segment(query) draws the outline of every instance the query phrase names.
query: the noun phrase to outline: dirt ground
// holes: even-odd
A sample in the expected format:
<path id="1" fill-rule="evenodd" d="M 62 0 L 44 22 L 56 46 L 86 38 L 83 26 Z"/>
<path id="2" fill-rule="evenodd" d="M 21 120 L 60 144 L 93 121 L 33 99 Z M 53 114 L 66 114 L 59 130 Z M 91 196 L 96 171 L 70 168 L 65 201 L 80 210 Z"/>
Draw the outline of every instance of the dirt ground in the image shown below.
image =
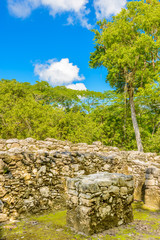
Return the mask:
<path id="1" fill-rule="evenodd" d="M 151 240 L 160 239 L 160 211 L 150 211 L 143 208 L 143 203 L 133 203 L 134 216 L 134 220 L 132 223 L 104 231 L 103 233 L 90 236 L 87 236 L 75 233 L 75 232 L 70 230 L 66 225 L 66 211 L 60 211 L 43 215 L 41 216 L 36 216 L 25 219 L 15 223 L 6 224 L 1 226 L 1 235 L 0 240 L 23 240 L 21 239 L 28 240 L 111 240 L 115 239 L 124 240 Z"/>

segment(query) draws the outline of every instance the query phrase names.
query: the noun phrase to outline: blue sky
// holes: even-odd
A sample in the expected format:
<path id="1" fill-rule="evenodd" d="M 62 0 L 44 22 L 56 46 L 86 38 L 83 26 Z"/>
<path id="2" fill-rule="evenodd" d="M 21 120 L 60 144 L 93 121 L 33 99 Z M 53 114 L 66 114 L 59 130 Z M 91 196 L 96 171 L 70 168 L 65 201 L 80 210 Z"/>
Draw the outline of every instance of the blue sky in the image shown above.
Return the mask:
<path id="1" fill-rule="evenodd" d="M 63 85 L 75 89 L 86 89 L 97 91 L 104 91 L 109 89 L 109 85 L 104 82 L 107 74 L 107 70 L 103 68 L 97 69 L 90 69 L 88 64 L 90 53 L 94 51 L 93 36 L 95 35 L 89 30 L 95 26 L 97 20 L 104 18 L 109 18 L 120 11 L 123 6 L 124 8 L 127 0 L 38 0 L 0 0 L 0 30 L 1 34 L 0 41 L 0 79 L 15 79 L 24 82 L 29 82 L 33 84 L 38 80 L 43 80 L 49 82 L 52 86 Z"/>

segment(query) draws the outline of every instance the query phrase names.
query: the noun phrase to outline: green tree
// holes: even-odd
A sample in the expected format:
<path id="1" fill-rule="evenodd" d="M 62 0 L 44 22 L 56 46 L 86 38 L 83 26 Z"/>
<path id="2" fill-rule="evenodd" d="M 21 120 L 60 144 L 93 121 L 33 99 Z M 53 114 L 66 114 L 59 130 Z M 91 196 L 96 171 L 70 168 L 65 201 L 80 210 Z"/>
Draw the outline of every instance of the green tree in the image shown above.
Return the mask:
<path id="1" fill-rule="evenodd" d="M 139 103 L 139 115 L 142 132 L 142 136 L 143 138 L 145 150 L 153 152 L 159 152 L 160 150 L 160 87 L 159 83 L 156 83 L 152 84 L 146 84 L 145 88 L 139 88 L 139 90 L 135 97 L 136 102 Z"/>
<path id="2" fill-rule="evenodd" d="M 134 94 L 138 91 L 139 87 L 144 88 L 146 84 L 152 83 L 155 81 L 159 81 L 159 76 L 160 66 L 159 62 L 160 58 L 160 23 L 159 19 L 160 13 L 160 6 L 159 1 L 153 0 L 146 3 L 143 1 L 135 1 L 127 3 L 127 9 L 123 9 L 117 16 L 113 17 L 112 21 L 108 22 L 105 20 L 97 22 L 101 30 L 93 30 L 95 34 L 95 50 L 90 57 L 90 65 L 93 69 L 102 65 L 108 69 L 107 81 L 109 81 L 110 85 L 120 92 L 125 92 L 126 98 L 129 97 L 132 121 L 135 133 L 138 150 L 143 152 L 143 148 L 138 124 L 136 114 L 134 100 Z"/>

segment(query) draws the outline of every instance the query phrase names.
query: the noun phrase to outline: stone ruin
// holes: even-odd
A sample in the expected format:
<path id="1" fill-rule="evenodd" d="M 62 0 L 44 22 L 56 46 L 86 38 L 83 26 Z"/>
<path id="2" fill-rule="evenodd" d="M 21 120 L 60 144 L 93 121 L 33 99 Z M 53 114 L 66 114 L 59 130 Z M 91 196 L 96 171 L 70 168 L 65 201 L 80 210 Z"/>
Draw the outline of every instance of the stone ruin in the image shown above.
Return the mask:
<path id="1" fill-rule="evenodd" d="M 147 207 L 151 209 L 158 210 L 160 210 L 160 169 L 159 169 L 155 167 L 151 167 L 146 170 L 146 175 L 144 187 L 145 191 L 144 198 L 144 202 Z"/>
<path id="2" fill-rule="evenodd" d="M 127 176 L 122 174 L 118 174 L 108 173 L 100 173 L 74 178 L 69 178 L 67 181 L 67 192 L 68 196 L 67 207 L 67 224 L 78 232 L 82 232 L 89 235 L 103 231 L 110 228 L 131 222 L 133 220 L 133 216 L 131 203 L 133 202 L 134 181 L 132 176 Z"/>
<path id="3" fill-rule="evenodd" d="M 85 175 L 95 174 L 99 172 L 120 173 L 128 175 L 133 175 L 134 181 L 134 199 L 139 200 L 143 200 L 147 206 L 152 206 L 157 209 L 160 209 L 159 198 L 160 200 L 160 175 L 158 171 L 160 170 L 160 156 L 154 153 L 142 153 L 134 151 L 121 151 L 117 148 L 113 147 L 108 147 L 99 142 L 94 142 L 91 146 L 85 143 L 73 144 L 67 141 L 60 141 L 52 138 L 48 138 L 44 141 L 37 140 L 30 138 L 20 140 L 16 139 L 0 140 L 0 222 L 8 220 L 13 220 L 25 216 L 29 214 L 42 213 L 45 211 L 52 211 L 52 209 L 61 209 L 66 207 L 66 201 L 65 190 L 66 178 L 73 178 Z M 150 171 L 146 173 L 150 168 L 158 169 L 155 171 Z"/>

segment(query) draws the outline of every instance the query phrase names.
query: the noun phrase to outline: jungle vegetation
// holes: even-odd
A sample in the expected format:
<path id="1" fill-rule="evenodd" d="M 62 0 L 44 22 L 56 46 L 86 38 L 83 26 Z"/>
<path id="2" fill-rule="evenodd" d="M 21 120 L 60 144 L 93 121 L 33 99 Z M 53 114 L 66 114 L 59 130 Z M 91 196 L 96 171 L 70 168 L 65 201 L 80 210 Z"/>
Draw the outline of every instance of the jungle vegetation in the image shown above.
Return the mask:
<path id="1" fill-rule="evenodd" d="M 119 93 L 115 91 L 107 91 L 103 93 L 90 91 L 79 91 L 68 89 L 65 87 L 52 87 L 46 82 L 42 81 L 32 85 L 26 82 L 22 83 L 15 80 L 6 80 L 2 79 L 0 82 L 0 138 L 8 139 L 11 138 L 17 138 L 21 139 L 31 137 L 42 140 L 48 137 L 64 140 L 68 140 L 75 143 L 80 142 L 86 142 L 90 144 L 94 141 L 100 141 L 107 145 L 116 146 L 122 149 L 130 150 L 137 149 L 135 134 L 132 123 L 130 106 L 129 101 L 129 97 L 124 98 L 124 93 Z M 140 87 L 134 97 L 137 121 L 139 126 L 143 145 L 145 151 L 160 152 L 160 87 L 158 83 L 153 84 L 146 84 L 145 87 Z"/>

